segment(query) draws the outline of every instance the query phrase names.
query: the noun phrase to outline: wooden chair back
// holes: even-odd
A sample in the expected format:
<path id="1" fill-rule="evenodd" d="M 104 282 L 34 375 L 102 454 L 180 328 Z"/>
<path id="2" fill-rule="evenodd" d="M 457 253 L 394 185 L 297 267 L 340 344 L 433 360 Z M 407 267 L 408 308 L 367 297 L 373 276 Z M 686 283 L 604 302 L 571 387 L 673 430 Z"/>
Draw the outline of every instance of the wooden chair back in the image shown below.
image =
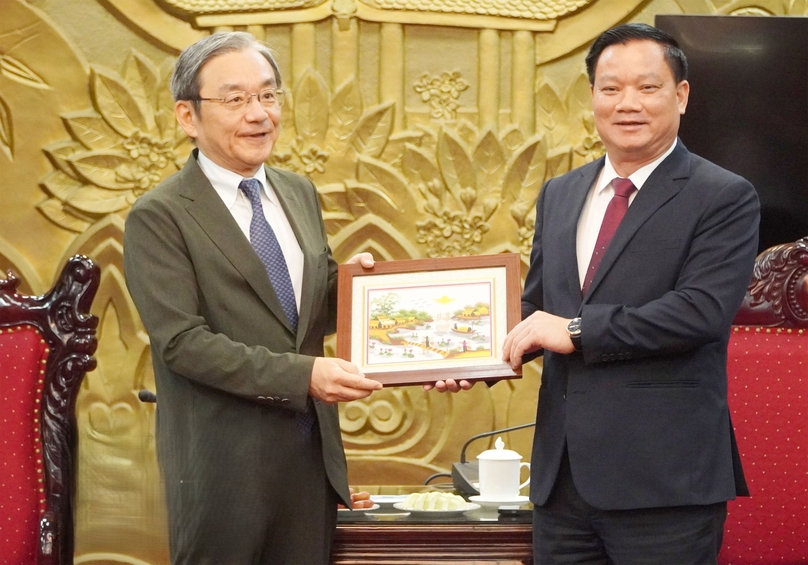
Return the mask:
<path id="1" fill-rule="evenodd" d="M 76 423 L 74 410 L 76 397 L 85 373 L 95 368 L 96 332 L 98 320 L 88 312 L 100 281 L 100 268 L 86 257 L 74 256 L 67 263 L 53 288 L 43 296 L 27 296 L 16 292 L 20 282 L 10 271 L 0 283 L 0 418 L 2 429 L 0 444 L 0 561 L 16 565 L 64 565 L 73 563 L 73 495 L 75 488 Z"/>
<path id="2" fill-rule="evenodd" d="M 723 548 L 719 560 L 722 565 L 781 564 L 808 563 L 808 526 L 805 519 L 808 514 L 808 237 L 799 241 L 770 248 L 757 258 L 753 277 L 743 304 L 735 319 L 728 352 L 729 401 L 737 441 L 751 497 L 729 501 Z"/>

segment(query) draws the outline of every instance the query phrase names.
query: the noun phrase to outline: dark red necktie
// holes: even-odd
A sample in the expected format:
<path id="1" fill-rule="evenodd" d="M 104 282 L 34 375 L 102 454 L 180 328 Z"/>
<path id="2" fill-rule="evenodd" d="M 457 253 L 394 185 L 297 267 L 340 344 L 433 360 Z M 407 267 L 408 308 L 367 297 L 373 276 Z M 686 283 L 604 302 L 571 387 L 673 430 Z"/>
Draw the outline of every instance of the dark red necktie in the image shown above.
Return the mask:
<path id="1" fill-rule="evenodd" d="M 629 179 L 617 177 L 611 183 L 615 192 L 607 207 L 585 278 L 581 294 L 586 294 L 608 246 L 619 225 L 626 213 L 629 205 L 629 198 L 636 188 Z"/>

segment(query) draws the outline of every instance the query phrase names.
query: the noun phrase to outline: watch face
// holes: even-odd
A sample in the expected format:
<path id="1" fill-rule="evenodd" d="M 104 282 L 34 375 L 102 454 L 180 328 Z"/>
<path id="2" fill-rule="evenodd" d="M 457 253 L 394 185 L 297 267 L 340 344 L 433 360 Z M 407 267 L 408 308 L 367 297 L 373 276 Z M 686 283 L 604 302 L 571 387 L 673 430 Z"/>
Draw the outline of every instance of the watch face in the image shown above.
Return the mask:
<path id="1" fill-rule="evenodd" d="M 569 337 L 572 342 L 574 349 L 579 352 L 582 350 L 581 327 L 581 318 L 577 317 L 570 321 L 567 326 L 567 329 Z"/>

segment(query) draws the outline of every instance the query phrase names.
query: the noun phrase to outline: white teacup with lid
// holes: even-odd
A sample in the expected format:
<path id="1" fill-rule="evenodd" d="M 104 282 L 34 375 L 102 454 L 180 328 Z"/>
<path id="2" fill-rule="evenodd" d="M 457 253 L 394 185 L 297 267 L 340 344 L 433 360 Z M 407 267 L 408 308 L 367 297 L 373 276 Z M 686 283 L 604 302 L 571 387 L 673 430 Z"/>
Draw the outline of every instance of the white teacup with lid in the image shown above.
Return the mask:
<path id="1" fill-rule="evenodd" d="M 504 449 L 504 442 L 500 436 L 495 442 L 495 449 L 486 450 L 477 457 L 479 462 L 479 480 L 480 500 L 501 501 L 517 501 L 525 497 L 520 497 L 520 489 L 528 485 L 530 481 L 529 476 L 526 481 L 520 484 L 520 472 L 522 467 L 530 468 L 530 463 L 521 462 L 522 456 L 513 450 Z"/>

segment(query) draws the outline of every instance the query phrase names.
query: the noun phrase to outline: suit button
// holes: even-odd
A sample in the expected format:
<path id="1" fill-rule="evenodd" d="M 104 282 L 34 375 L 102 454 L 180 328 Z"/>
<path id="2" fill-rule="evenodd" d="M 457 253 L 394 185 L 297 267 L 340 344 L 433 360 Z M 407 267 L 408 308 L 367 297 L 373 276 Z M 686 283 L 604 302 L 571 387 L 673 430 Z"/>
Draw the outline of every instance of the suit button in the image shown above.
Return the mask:
<path id="1" fill-rule="evenodd" d="M 290 399 L 284 398 L 281 401 L 282 404 L 286 404 L 290 403 Z"/>
<path id="2" fill-rule="evenodd" d="M 606 354 L 602 354 L 600 358 L 601 358 L 601 361 L 608 361 L 608 355 Z"/>

